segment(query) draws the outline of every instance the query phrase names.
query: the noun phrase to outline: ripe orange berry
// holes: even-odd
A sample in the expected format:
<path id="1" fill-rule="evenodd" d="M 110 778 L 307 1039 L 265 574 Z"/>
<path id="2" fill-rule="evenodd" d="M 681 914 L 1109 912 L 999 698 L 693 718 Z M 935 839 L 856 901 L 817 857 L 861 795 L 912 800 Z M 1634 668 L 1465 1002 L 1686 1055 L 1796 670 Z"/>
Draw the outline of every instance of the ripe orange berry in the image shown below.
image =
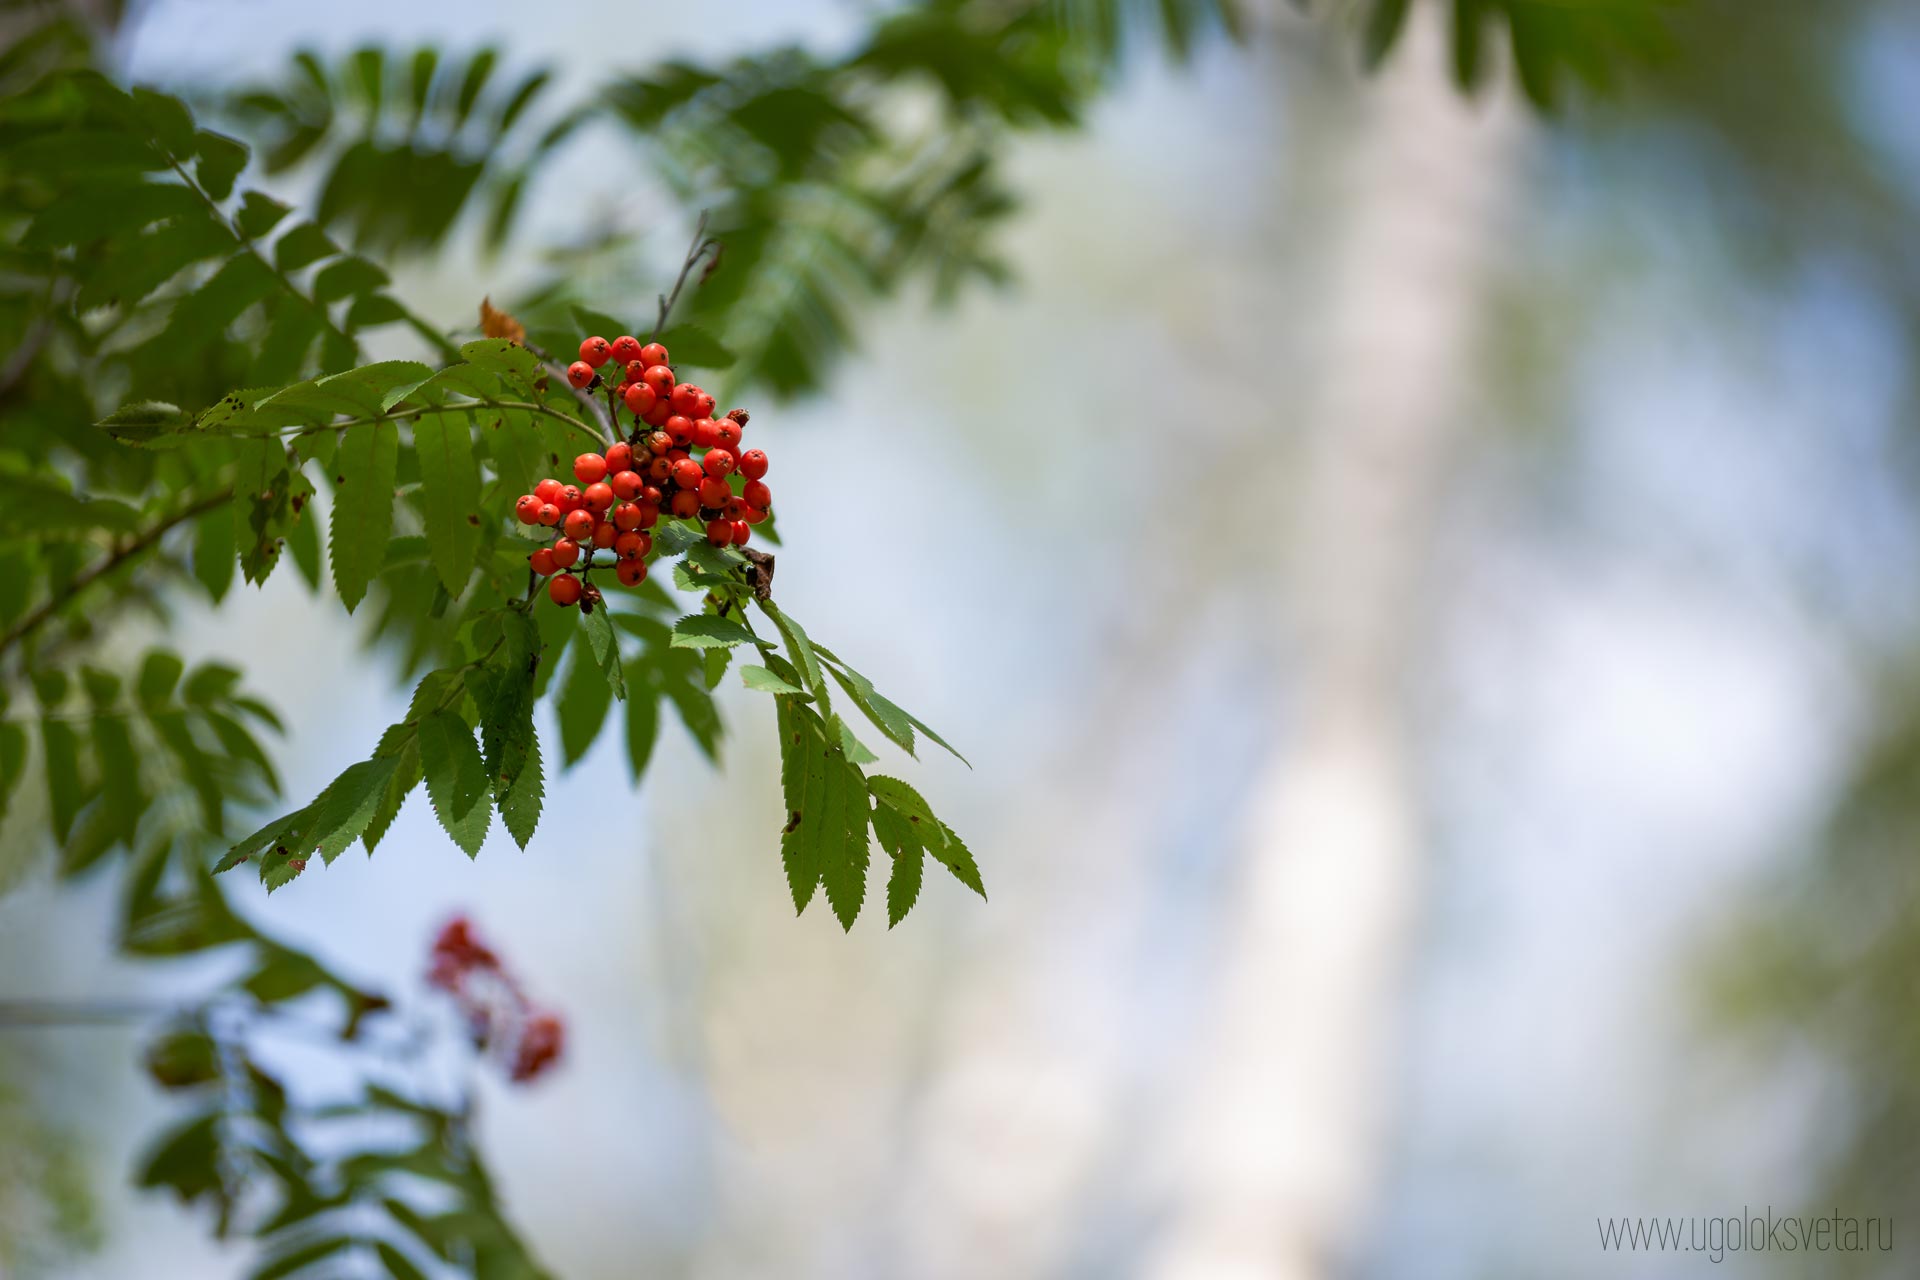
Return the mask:
<path id="1" fill-rule="evenodd" d="M 672 388 L 670 398 L 675 413 L 694 419 L 703 416 L 695 411 L 703 390 L 695 384 L 681 383 Z"/>
<path id="2" fill-rule="evenodd" d="M 722 479 L 734 471 L 736 460 L 732 454 L 723 448 L 710 448 L 702 460 L 702 467 L 708 476 L 717 479 Z"/>
<path id="3" fill-rule="evenodd" d="M 698 494 L 702 506 L 711 509 L 720 509 L 733 495 L 731 489 L 724 480 L 708 477 L 698 485 Z"/>
<path id="4" fill-rule="evenodd" d="M 615 495 L 622 500 L 629 502 L 638 497 L 644 485 L 643 477 L 631 470 L 623 470 L 611 476 L 607 483 Z"/>
<path id="5" fill-rule="evenodd" d="M 621 335 L 614 340 L 611 347 L 612 357 L 624 364 L 640 357 L 641 346 L 635 338 L 629 335 Z"/>
<path id="6" fill-rule="evenodd" d="M 611 356 L 611 345 L 604 337 L 593 336 L 582 341 L 579 351 L 580 359 L 596 370 L 606 363 Z"/>
<path id="7" fill-rule="evenodd" d="M 682 490 L 675 493 L 670 501 L 670 510 L 676 518 L 690 518 L 696 515 L 700 507 L 700 501 L 697 492 L 690 490 Z"/>
<path id="8" fill-rule="evenodd" d="M 534 495 L 539 498 L 542 502 L 557 503 L 562 490 L 561 481 L 549 478 L 538 482 L 533 491 Z"/>
<path id="9" fill-rule="evenodd" d="M 751 529 L 750 525 L 744 521 L 737 521 L 732 523 L 732 544 L 737 545 L 746 545 L 750 539 Z"/>
<path id="10" fill-rule="evenodd" d="M 567 374 L 570 384 L 577 389 L 584 388 L 593 381 L 595 375 L 593 367 L 584 361 L 575 361 L 568 367 Z"/>
<path id="11" fill-rule="evenodd" d="M 675 380 L 672 370 L 665 365 L 658 364 L 643 368 L 641 380 L 644 384 L 650 386 L 657 396 L 671 400 L 671 394 L 675 388 Z"/>
<path id="12" fill-rule="evenodd" d="M 643 530 L 653 527 L 659 519 L 660 511 L 657 502 L 642 502 L 637 505 L 640 512 L 640 519 L 639 528 Z"/>
<path id="13" fill-rule="evenodd" d="M 742 437 L 742 431 L 738 423 L 729 418 L 714 419 L 717 440 L 720 445 L 737 453 Z"/>
<path id="14" fill-rule="evenodd" d="M 757 480 L 749 480 L 743 487 L 742 498 L 750 506 L 766 509 L 771 505 L 771 490 L 764 482 Z"/>
<path id="15" fill-rule="evenodd" d="M 595 525 L 593 536 L 593 544 L 596 548 L 605 549 L 613 546 L 618 533 L 616 527 L 609 521 L 602 521 Z"/>
<path id="16" fill-rule="evenodd" d="M 563 513 L 569 513 L 581 507 L 584 501 L 580 489 L 572 485 L 563 485 L 555 501 Z"/>
<path id="17" fill-rule="evenodd" d="M 567 538 L 560 538 L 554 543 L 550 550 L 552 562 L 559 568 L 568 568 L 577 563 L 580 555 L 580 548 L 577 542 Z"/>
<path id="18" fill-rule="evenodd" d="M 751 525 L 760 523 L 768 518 L 768 511 L 748 505 L 745 510 L 744 519 Z"/>
<path id="19" fill-rule="evenodd" d="M 593 514 L 583 509 L 577 509 L 565 515 L 561 527 L 566 537 L 576 542 L 587 540 L 591 538 L 594 522 Z"/>
<path id="20" fill-rule="evenodd" d="M 635 414 L 644 417 L 656 404 L 656 393 L 652 387 L 643 382 L 630 382 L 623 388 L 623 399 L 628 409 Z"/>
<path id="21" fill-rule="evenodd" d="M 672 463 L 669 459 L 664 457 L 654 456 L 647 460 L 644 474 L 649 479 L 657 483 L 666 481 L 671 473 Z"/>
<path id="22" fill-rule="evenodd" d="M 664 430 L 673 444 L 684 448 L 693 442 L 695 437 L 695 427 L 691 420 L 683 416 L 677 414 L 667 417 L 664 426 Z"/>
<path id="23" fill-rule="evenodd" d="M 626 441 L 619 441 L 608 447 L 603 457 L 608 475 L 631 469 L 633 454 L 632 448 Z"/>
<path id="24" fill-rule="evenodd" d="M 596 514 L 604 513 L 613 505 L 615 498 L 614 490 L 604 481 L 588 484 L 583 496 L 586 509 Z"/>
<path id="25" fill-rule="evenodd" d="M 732 522 L 717 518 L 707 523 L 705 531 L 708 542 L 716 546 L 725 546 L 731 543 L 734 535 Z"/>
<path id="26" fill-rule="evenodd" d="M 757 449 L 750 449 L 740 453 L 738 469 L 741 475 L 750 480 L 759 480 L 767 473 L 769 461 L 764 451 Z"/>
<path id="27" fill-rule="evenodd" d="M 541 548 L 529 555 L 529 564 L 533 571 L 541 576 L 550 576 L 559 569 L 552 548 Z"/>
<path id="28" fill-rule="evenodd" d="M 563 607 L 575 605 L 581 597 L 582 588 L 578 579 L 570 575 L 562 575 L 552 578 L 549 584 L 548 593 L 552 602 Z"/>
<path id="29" fill-rule="evenodd" d="M 626 363 L 624 368 L 625 380 L 629 383 L 637 383 L 642 382 L 645 369 L 649 366 L 642 360 L 636 359 Z"/>
<path id="30" fill-rule="evenodd" d="M 638 558 L 621 559 L 616 563 L 615 574 L 618 581 L 623 585 L 631 587 L 637 586 L 646 579 L 648 572 L 645 562 Z"/>
<path id="31" fill-rule="evenodd" d="M 557 526 L 563 517 L 563 513 L 557 504 L 549 502 L 542 505 L 537 514 L 538 523 L 544 526 L 551 527 Z"/>
<path id="32" fill-rule="evenodd" d="M 687 458 L 671 464 L 671 474 L 676 485 L 683 489 L 696 489 L 704 477 L 704 471 L 699 463 Z"/>
<path id="33" fill-rule="evenodd" d="M 607 471 L 606 461 L 602 455 L 595 453 L 583 453 L 574 459 L 573 470 L 578 481 L 583 485 L 591 485 L 603 479 Z"/>
<path id="34" fill-rule="evenodd" d="M 710 448 L 719 443 L 720 439 L 717 424 L 710 418 L 702 417 L 693 421 L 691 437 L 694 445 L 701 448 Z"/>
<path id="35" fill-rule="evenodd" d="M 623 532 L 613 541 L 612 546 L 616 556 L 622 559 L 643 556 L 650 550 L 651 539 L 642 532 Z"/>
<path id="36" fill-rule="evenodd" d="M 649 426 L 660 427 L 671 417 L 671 407 L 669 401 L 664 397 L 658 397 L 651 408 L 641 413 L 641 420 Z"/>
<path id="37" fill-rule="evenodd" d="M 521 524 L 530 526 L 538 523 L 540 509 L 544 505 L 540 499 L 530 493 L 522 496 L 516 501 L 515 514 Z"/>
<path id="38" fill-rule="evenodd" d="M 674 439 L 668 430 L 659 430 L 648 434 L 643 443 L 648 452 L 654 455 L 659 456 L 669 453 L 674 446 Z M 669 418 L 669 424 L 673 419 Z"/>
<path id="39" fill-rule="evenodd" d="M 641 347 L 640 358 L 649 365 L 665 365 L 669 363 L 668 349 L 657 342 L 650 342 Z"/>
<path id="40" fill-rule="evenodd" d="M 729 499 L 721 508 L 722 516 L 730 521 L 736 522 L 745 520 L 748 506 L 741 498 L 735 497 Z"/>

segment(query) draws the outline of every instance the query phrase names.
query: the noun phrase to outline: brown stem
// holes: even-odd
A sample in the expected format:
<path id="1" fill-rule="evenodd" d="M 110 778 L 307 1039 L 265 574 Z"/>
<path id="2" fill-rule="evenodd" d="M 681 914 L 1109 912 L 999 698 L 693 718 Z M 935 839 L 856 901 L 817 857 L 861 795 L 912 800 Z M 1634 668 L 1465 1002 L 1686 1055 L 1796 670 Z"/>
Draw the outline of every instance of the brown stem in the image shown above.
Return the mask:
<path id="1" fill-rule="evenodd" d="M 59 591 L 21 619 L 0 636 L 0 654 L 4 652 L 41 627 L 55 615 L 61 605 L 130 559 L 154 546 L 172 528 L 232 500 L 233 490 L 227 489 L 202 498 L 189 506 L 165 518 L 79 573 Z"/>
<path id="2" fill-rule="evenodd" d="M 705 232 L 708 222 L 708 212 L 703 210 L 699 216 L 692 242 L 671 292 L 659 297 L 659 308 L 655 332 L 656 339 L 665 329 L 667 322 L 695 265 L 712 250 L 716 263 L 720 242 L 716 239 L 706 237 Z"/>

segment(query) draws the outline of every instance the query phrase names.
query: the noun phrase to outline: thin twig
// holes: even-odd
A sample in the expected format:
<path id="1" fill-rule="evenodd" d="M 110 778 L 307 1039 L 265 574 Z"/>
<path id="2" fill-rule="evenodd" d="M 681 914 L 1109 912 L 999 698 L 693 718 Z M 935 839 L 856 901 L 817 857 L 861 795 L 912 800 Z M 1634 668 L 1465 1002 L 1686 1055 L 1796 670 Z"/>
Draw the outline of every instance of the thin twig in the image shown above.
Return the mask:
<path id="1" fill-rule="evenodd" d="M 577 388 L 572 385 L 566 369 L 552 355 L 530 342 L 524 342 L 525 349 L 534 354 L 541 362 L 549 377 L 567 385 L 578 402 L 586 409 L 600 429 L 600 443 L 610 443 L 618 438 L 617 424 L 609 419 L 593 396 L 590 388 Z"/>
<path id="2" fill-rule="evenodd" d="M 705 235 L 708 219 L 708 212 L 703 210 L 699 215 L 692 242 L 671 292 L 660 296 L 658 316 L 654 333 L 656 338 L 665 330 L 669 318 L 694 267 L 711 251 L 717 252 L 721 242 Z"/>
<path id="3" fill-rule="evenodd" d="M 169 516 L 82 571 L 59 591 L 0 635 L 0 654 L 4 652 L 49 621 L 60 607 L 98 579 L 108 574 L 130 559 L 155 545 L 171 529 L 232 500 L 234 491 L 227 489 L 207 496 Z"/>

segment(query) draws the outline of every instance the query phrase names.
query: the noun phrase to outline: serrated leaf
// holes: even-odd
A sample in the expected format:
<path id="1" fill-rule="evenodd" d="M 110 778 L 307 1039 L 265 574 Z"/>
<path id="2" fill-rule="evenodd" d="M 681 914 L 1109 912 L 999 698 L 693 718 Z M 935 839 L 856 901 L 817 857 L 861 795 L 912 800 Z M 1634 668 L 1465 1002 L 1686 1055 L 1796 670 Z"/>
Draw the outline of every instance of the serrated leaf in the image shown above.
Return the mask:
<path id="1" fill-rule="evenodd" d="M 364 599 L 368 583 L 380 569 L 391 531 L 398 452 L 398 429 L 393 423 L 383 421 L 344 431 L 334 462 L 336 489 L 331 519 L 330 555 L 336 587 L 349 613 Z"/>
<path id="2" fill-rule="evenodd" d="M 807 688 L 814 696 L 823 714 L 830 710 L 830 702 L 821 666 L 803 628 L 789 617 L 770 600 L 757 600 L 759 607 L 774 623 L 784 640 L 789 653 Z"/>
<path id="3" fill-rule="evenodd" d="M 694 648 L 729 647 L 741 644 L 759 645 L 760 641 L 752 632 L 738 622 L 708 614 L 695 614 L 682 617 L 675 623 L 670 645 L 677 648 Z"/>
<path id="4" fill-rule="evenodd" d="M 789 682 L 765 667 L 751 664 L 740 667 L 742 680 L 746 687 L 771 694 L 793 696 L 803 699 L 810 697 L 797 685 Z"/>
<path id="5" fill-rule="evenodd" d="M 485 765 L 468 724 L 450 711 L 435 711 L 418 724 L 418 742 L 422 771 L 434 813 L 447 833 L 469 857 L 476 856 L 484 840 L 491 818 L 491 794 Z"/>
<path id="6" fill-rule="evenodd" d="M 196 519 L 192 566 L 194 575 L 217 605 L 224 598 L 234 578 L 237 561 L 235 537 L 235 522 L 223 505 Z"/>
<path id="7" fill-rule="evenodd" d="M 461 346 L 461 357 L 468 363 L 507 379 L 512 386 L 524 392 L 531 392 L 533 383 L 541 374 L 539 361 L 531 352 L 507 339 L 479 339 Z"/>
<path id="8" fill-rule="evenodd" d="M 891 777 L 875 776 L 867 780 L 868 791 L 884 806 L 891 808 L 915 833 L 928 852 L 945 866 L 962 883 L 985 899 L 986 895 L 978 868 L 970 852 L 957 835 L 934 815 L 922 796 L 907 783 Z"/>
<path id="9" fill-rule="evenodd" d="M 407 797 L 423 780 L 423 769 L 417 740 L 409 740 L 397 754 L 397 764 L 380 801 L 361 838 L 368 855 L 372 854 L 397 817 Z"/>
<path id="10" fill-rule="evenodd" d="M 602 606 L 583 619 L 582 630 L 589 645 L 592 656 L 615 699 L 624 700 L 627 696 L 618 643 L 608 611 Z"/>
<path id="11" fill-rule="evenodd" d="M 267 235 L 291 210 L 290 206 L 258 191 L 248 190 L 244 196 L 242 206 L 235 216 L 235 225 L 242 235 L 250 240 L 257 240 Z"/>
<path id="12" fill-rule="evenodd" d="M 532 716 L 542 643 L 536 624 L 525 614 L 513 609 L 501 615 L 502 644 L 470 684 L 480 716 L 483 753 L 496 801 L 506 796 L 530 757 L 537 751 Z"/>
<path id="13" fill-rule="evenodd" d="M 543 803 L 543 773 L 538 738 L 530 732 L 523 761 L 512 782 L 500 797 L 498 803 L 505 825 L 518 846 L 524 850 L 535 832 Z"/>
<path id="14" fill-rule="evenodd" d="M 831 723 L 843 753 L 848 760 L 856 764 L 864 764 L 876 762 L 878 757 L 857 738 L 845 720 L 836 713 L 831 717 Z"/>
<path id="15" fill-rule="evenodd" d="M 777 701 L 777 720 L 781 749 L 781 782 L 787 815 L 781 838 L 781 859 L 797 914 L 804 911 L 820 882 L 819 842 L 814 833 L 821 824 L 827 764 L 823 745 L 815 726 L 818 722 L 801 703 L 783 697 Z"/>
<path id="16" fill-rule="evenodd" d="M 279 238 L 275 246 L 275 263 L 283 271 L 292 272 L 323 258 L 339 253 L 340 249 L 319 226 L 309 222 L 303 222 L 295 225 Z"/>
<path id="17" fill-rule="evenodd" d="M 231 193 L 235 179 L 244 168 L 248 157 L 248 148 L 235 139 L 207 130 L 199 130 L 195 140 L 198 157 L 195 172 L 201 186 L 216 201 L 225 200 Z"/>
<path id="18" fill-rule="evenodd" d="M 423 515 L 433 565 L 437 576 L 450 595 L 459 597 L 474 569 L 481 533 L 478 512 L 481 494 L 481 476 L 473 453 L 471 419 L 466 410 L 423 414 L 414 423 L 415 447 L 421 474 Z"/>
<path id="19" fill-rule="evenodd" d="M 906 916 L 917 900 L 923 880 L 924 847 L 911 826 L 887 805 L 881 804 L 872 810 L 871 821 L 875 836 L 892 861 L 892 869 L 887 886 L 888 928 L 894 927 Z"/>
<path id="20" fill-rule="evenodd" d="M 835 746 L 826 749 L 825 784 L 815 837 L 819 842 L 820 880 L 833 912 L 845 931 L 850 929 L 863 906 L 869 858 L 867 834 L 870 809 L 863 777 Z"/>
<path id="21" fill-rule="evenodd" d="M 395 757 L 377 757 L 348 766 L 315 800 L 307 833 L 311 846 L 329 863 L 352 842 L 360 837 L 377 810 L 385 787 L 398 765 Z"/>
<path id="22" fill-rule="evenodd" d="M 140 402 L 123 406 L 95 424 L 117 440 L 133 446 L 159 447 L 173 437 L 193 428 L 193 419 L 177 406 L 159 402 Z"/>

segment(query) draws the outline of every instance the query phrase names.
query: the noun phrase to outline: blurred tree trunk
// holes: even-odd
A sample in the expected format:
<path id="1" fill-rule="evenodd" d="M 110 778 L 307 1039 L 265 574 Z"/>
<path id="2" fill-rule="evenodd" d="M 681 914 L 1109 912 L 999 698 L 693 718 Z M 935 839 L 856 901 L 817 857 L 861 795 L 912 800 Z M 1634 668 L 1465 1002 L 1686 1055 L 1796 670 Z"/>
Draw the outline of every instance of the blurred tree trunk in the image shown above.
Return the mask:
<path id="1" fill-rule="evenodd" d="M 1144 1273 L 1158 1280 L 1314 1277 L 1337 1273 L 1369 1206 L 1391 1097 L 1391 1037 L 1422 861 L 1407 700 L 1421 673 L 1421 602 L 1447 474 L 1469 416 L 1483 269 L 1500 244 L 1504 198 L 1520 138 L 1517 113 L 1504 102 L 1463 103 L 1446 79 L 1444 40 L 1430 6 L 1416 6 L 1415 30 L 1390 67 L 1360 95 L 1335 94 L 1342 116 L 1323 125 L 1324 170 L 1300 175 L 1326 194 L 1303 229 L 1308 290 L 1279 304 L 1313 318 L 1311 374 L 1299 397 L 1292 507 L 1266 589 L 1284 621 L 1277 745 L 1249 796 L 1240 867 L 1206 1028 L 1175 1119 L 1172 1211 Z"/>

